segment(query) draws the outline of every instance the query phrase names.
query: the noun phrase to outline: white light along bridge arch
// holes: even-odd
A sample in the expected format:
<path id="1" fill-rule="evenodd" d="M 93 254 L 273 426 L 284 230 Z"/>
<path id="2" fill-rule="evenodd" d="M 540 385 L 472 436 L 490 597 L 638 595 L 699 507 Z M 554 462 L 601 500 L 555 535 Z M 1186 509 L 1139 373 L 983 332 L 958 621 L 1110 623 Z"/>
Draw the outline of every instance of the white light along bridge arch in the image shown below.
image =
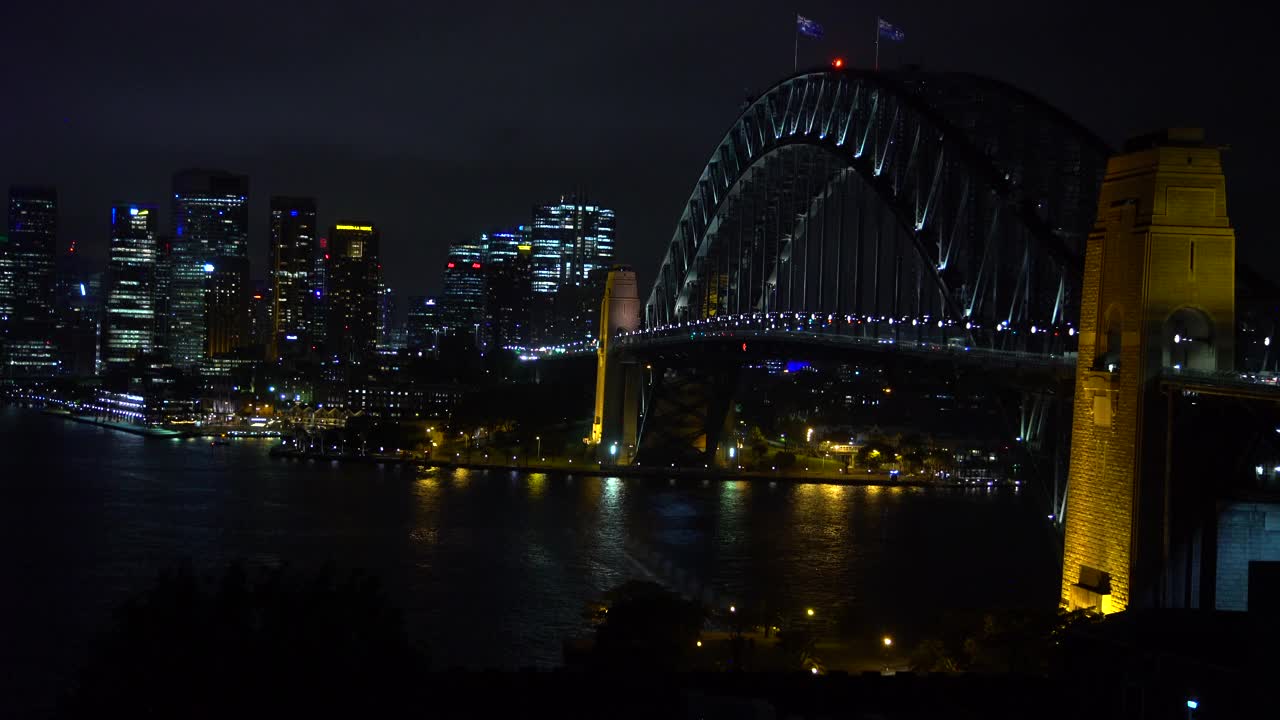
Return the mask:
<path id="1" fill-rule="evenodd" d="M 927 341 L 942 333 L 961 334 L 969 346 L 1062 354 L 1073 349 L 1084 243 L 1096 212 L 1097 194 L 1109 149 L 1102 141 L 1056 109 L 1009 85 L 969 74 L 834 70 L 798 74 L 777 84 L 748 105 L 713 152 L 681 215 L 644 308 L 646 330 L 720 316 L 803 311 L 827 318 L 855 335 Z M 1038 342 L 1033 328 L 1059 341 Z"/>

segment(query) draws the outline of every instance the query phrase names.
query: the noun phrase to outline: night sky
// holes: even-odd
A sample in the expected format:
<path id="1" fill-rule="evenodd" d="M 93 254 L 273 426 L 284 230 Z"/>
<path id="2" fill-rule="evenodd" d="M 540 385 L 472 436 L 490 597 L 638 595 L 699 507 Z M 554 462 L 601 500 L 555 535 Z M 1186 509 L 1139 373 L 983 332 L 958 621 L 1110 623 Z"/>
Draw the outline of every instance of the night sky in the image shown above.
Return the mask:
<path id="1" fill-rule="evenodd" d="M 317 195 L 322 229 L 341 217 L 372 220 L 383 229 L 383 258 L 389 285 L 407 294 L 437 291 L 447 243 L 496 226 L 528 222 L 532 204 L 578 189 L 618 212 L 619 259 L 636 265 L 646 290 L 691 187 L 749 91 L 759 92 L 792 70 L 794 3 L 757 1 L 385 3 L 381 2 L 70 2 L 4 2 L 0 17 L 4 98 L 0 108 L 0 183 L 52 183 L 61 191 L 63 246 L 75 239 L 92 257 L 105 255 L 109 202 L 159 202 L 167 219 L 170 175 L 181 166 L 220 167 L 250 175 L 254 277 L 264 277 L 269 194 Z M 1204 125 L 1212 141 L 1232 146 L 1228 156 L 1228 205 L 1244 255 L 1272 277 L 1280 255 L 1263 223 L 1268 167 L 1277 163 L 1270 97 L 1277 87 L 1274 39 L 1257 12 L 1214 2 L 1211 11 L 1179 12 L 1176 3 L 978 1 L 842 2 L 807 0 L 798 9 L 826 27 L 820 42 L 801 38 L 800 66 L 824 64 L 838 53 L 853 65 L 870 66 L 877 13 L 906 30 L 906 44 L 882 47 L 882 68 L 913 62 L 931 70 L 972 71 L 1012 82 L 1052 102 L 1115 145 L 1137 131 L 1172 125 Z"/>

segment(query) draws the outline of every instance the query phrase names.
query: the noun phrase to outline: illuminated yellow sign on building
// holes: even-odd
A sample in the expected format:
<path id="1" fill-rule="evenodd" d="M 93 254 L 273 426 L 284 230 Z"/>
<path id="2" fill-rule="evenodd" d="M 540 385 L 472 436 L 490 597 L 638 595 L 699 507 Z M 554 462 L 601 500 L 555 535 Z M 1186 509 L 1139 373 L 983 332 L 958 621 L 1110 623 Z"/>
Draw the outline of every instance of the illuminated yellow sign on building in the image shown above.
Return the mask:
<path id="1" fill-rule="evenodd" d="M 336 225 L 335 229 L 341 231 L 352 231 L 373 232 L 373 226 L 369 225 L 348 225 L 340 224 Z"/>

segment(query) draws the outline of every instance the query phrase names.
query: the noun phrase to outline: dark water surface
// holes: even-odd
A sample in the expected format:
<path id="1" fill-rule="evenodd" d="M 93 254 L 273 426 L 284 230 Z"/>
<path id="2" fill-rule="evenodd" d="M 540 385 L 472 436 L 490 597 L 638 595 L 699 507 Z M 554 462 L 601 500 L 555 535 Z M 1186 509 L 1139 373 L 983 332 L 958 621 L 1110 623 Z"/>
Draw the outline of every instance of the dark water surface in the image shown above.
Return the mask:
<path id="1" fill-rule="evenodd" d="M 376 574 L 438 666 L 513 667 L 558 664 L 563 637 L 581 630 L 584 604 L 642 570 L 635 557 L 651 553 L 738 603 L 766 603 L 787 613 L 813 606 L 840 631 L 865 623 L 909 638 L 913 619 L 933 615 L 948 607 L 1052 605 L 1057 591 L 1051 544 L 1031 503 L 1013 491 L 849 487 L 809 484 L 600 478 L 490 471 L 452 471 L 271 459 L 268 441 L 244 440 L 216 448 L 204 441 L 143 438 L 24 410 L 0 408 L 0 707 L 45 708 L 69 684 L 114 604 L 151 583 L 158 569 L 189 559 L 201 570 L 219 571 L 232 559 L 265 566 L 285 564 L 308 572 L 331 560 L 340 570 L 361 569 Z"/>

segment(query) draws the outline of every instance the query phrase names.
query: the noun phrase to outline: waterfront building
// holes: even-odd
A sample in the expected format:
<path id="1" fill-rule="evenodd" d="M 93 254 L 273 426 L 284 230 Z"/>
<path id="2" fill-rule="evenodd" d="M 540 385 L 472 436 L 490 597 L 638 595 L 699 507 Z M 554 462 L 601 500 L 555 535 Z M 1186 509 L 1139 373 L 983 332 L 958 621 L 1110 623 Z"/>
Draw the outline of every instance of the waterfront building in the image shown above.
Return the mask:
<path id="1" fill-rule="evenodd" d="M 125 365 L 154 350 L 155 318 L 153 295 L 156 266 L 156 235 L 158 224 L 158 212 L 153 205 L 121 204 L 111 207 L 111 231 L 108 254 L 106 313 L 103 336 L 103 361 L 107 367 Z"/>

